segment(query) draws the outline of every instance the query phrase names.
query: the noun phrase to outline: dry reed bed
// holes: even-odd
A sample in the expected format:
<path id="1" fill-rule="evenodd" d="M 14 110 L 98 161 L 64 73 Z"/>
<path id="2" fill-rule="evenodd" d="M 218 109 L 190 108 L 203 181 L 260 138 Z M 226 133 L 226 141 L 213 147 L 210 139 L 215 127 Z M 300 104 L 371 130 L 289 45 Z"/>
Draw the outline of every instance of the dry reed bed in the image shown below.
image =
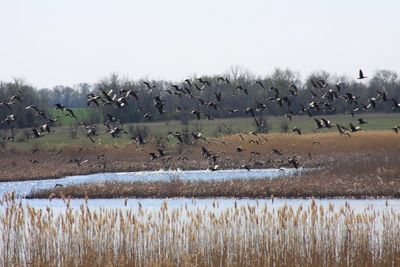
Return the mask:
<path id="1" fill-rule="evenodd" d="M 301 166 L 305 167 L 326 166 L 359 159 L 364 157 L 373 158 L 377 161 L 384 162 L 388 153 L 400 158 L 400 135 L 387 131 L 370 131 L 354 133 L 350 138 L 336 133 L 327 133 L 305 134 L 301 136 L 294 134 L 261 134 L 254 136 L 242 134 L 244 141 L 237 135 L 208 139 L 212 143 L 207 144 L 199 143 L 195 145 L 181 148 L 176 145 L 166 145 L 165 151 L 171 159 L 167 163 L 163 162 L 164 158 L 151 161 L 148 152 L 154 152 L 156 148 L 154 144 L 148 144 L 139 150 L 134 144 L 98 145 L 93 150 L 93 144 L 88 144 L 83 151 L 80 146 L 73 145 L 68 147 L 63 147 L 62 153 L 54 155 L 60 148 L 45 148 L 39 147 L 39 151 L 34 154 L 30 151 L 11 150 L 0 152 L 0 180 L 4 181 L 55 178 L 69 175 L 102 172 L 156 170 L 161 168 L 204 169 L 208 168 L 208 163 L 201 155 L 201 145 L 205 146 L 210 150 L 220 155 L 219 164 L 221 168 L 237 168 L 242 164 L 250 163 L 253 168 L 268 168 L 277 167 L 289 157 L 297 156 Z M 87 160 L 89 161 L 81 166 L 68 162 L 75 158 Z M 270 153 L 273 147 L 283 152 L 282 156 Z M 246 150 L 240 153 L 235 152 L 234 148 L 239 145 Z M 263 145 L 248 142 L 252 139 L 259 139 Z M 105 158 L 100 159 L 96 158 L 104 153 Z M 29 160 L 37 160 L 39 163 L 30 163 Z M 260 153 L 256 156 L 250 152 Z M 321 144 L 313 144 L 314 140 Z"/>
<path id="2" fill-rule="evenodd" d="M 0 266 L 400 266 L 400 215 L 393 211 L 376 211 L 371 208 L 357 213 L 347 204 L 341 207 L 327 206 L 318 206 L 314 200 L 309 206 L 301 206 L 295 209 L 286 205 L 277 209 L 267 204 L 241 205 L 236 204 L 231 207 L 219 208 L 218 201 L 207 207 L 183 206 L 179 208 L 170 209 L 165 202 L 159 210 L 123 207 L 119 209 L 101 209 L 93 211 L 85 204 L 76 209 L 70 208 L 68 199 L 65 210 L 57 212 L 49 208 L 43 210 L 34 208 L 14 200 L 9 194 L 1 205 L 0 222 Z"/>
<path id="3" fill-rule="evenodd" d="M 107 182 L 91 184 L 70 185 L 31 192 L 27 197 L 32 198 L 65 197 L 82 198 L 119 198 L 123 197 L 156 198 L 184 197 L 191 198 L 233 197 L 246 198 L 262 198 L 274 196 L 284 198 L 314 197 L 318 198 L 349 197 L 361 198 L 368 197 L 400 197 L 400 167 L 397 155 L 386 152 L 383 161 L 371 156 L 358 157 L 351 161 L 345 155 L 341 155 L 342 161 L 332 160 L 327 167 L 320 170 L 305 172 L 297 176 L 272 179 L 243 179 L 216 181 L 185 181 L 177 177 L 167 181 L 135 182 Z"/>

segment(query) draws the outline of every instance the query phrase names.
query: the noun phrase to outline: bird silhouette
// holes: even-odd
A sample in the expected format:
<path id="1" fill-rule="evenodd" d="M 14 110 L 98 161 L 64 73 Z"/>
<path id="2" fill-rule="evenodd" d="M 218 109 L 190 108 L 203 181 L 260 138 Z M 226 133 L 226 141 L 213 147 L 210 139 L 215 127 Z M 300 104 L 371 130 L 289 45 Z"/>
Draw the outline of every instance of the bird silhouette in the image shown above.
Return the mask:
<path id="1" fill-rule="evenodd" d="M 351 122 L 349 125 L 352 132 L 355 132 L 363 130 L 358 126 L 354 126 Z"/>
<path id="2" fill-rule="evenodd" d="M 297 132 L 299 136 L 300 135 L 303 133 L 301 133 L 301 129 L 296 127 L 293 127 L 292 132 Z"/>
<path id="3" fill-rule="evenodd" d="M 356 79 L 364 79 L 368 77 L 364 76 L 363 72 L 360 68 L 359 73 L 359 77 Z"/>

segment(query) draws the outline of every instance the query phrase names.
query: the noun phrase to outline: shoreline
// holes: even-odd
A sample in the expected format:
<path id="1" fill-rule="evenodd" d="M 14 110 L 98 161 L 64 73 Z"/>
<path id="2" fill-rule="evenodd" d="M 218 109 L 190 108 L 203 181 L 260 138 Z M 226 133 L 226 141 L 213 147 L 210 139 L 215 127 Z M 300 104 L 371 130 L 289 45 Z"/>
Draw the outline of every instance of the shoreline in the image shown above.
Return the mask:
<path id="1" fill-rule="evenodd" d="M 243 141 L 238 135 L 220 137 L 207 144 L 196 144 L 181 150 L 177 146 L 165 147 L 165 157 L 150 160 L 148 153 L 155 150 L 154 144 L 148 144 L 139 148 L 135 145 L 129 144 L 117 147 L 102 145 L 95 147 L 65 147 L 59 155 L 55 156 L 47 149 L 40 147 L 36 153 L 28 151 L 11 151 L 0 153 L 0 181 L 9 181 L 48 180 L 69 176 L 105 173 L 152 171 L 163 169 L 206 170 L 210 164 L 201 155 L 202 146 L 218 155 L 218 164 L 221 169 L 238 169 L 246 163 L 252 169 L 263 169 L 285 167 L 293 167 L 287 164 L 289 157 L 297 157 L 300 167 L 318 170 L 297 177 L 279 178 L 263 181 L 262 185 L 256 181 L 216 183 L 206 183 L 198 184 L 175 181 L 175 183 L 137 183 L 128 191 L 126 186 L 115 185 L 104 189 L 98 184 L 73 189 L 63 188 L 65 196 L 85 198 L 85 189 L 89 198 L 144 197 L 194 197 L 198 198 L 217 197 L 240 197 L 263 198 L 272 196 L 289 198 L 306 197 L 324 198 L 337 197 L 400 197 L 400 136 L 390 132 L 361 132 L 348 137 L 341 136 L 336 133 L 310 134 L 302 136 L 287 134 L 268 134 L 250 138 L 264 138 L 268 140 L 260 146 Z M 235 148 L 239 143 L 245 152 L 236 152 Z M 270 151 L 275 148 L 283 152 L 281 156 Z M 81 159 L 83 164 L 71 163 L 71 159 Z M 54 191 L 47 191 L 40 197 L 47 198 Z M 35 159 L 38 163 L 30 163 Z M 53 193 L 59 194 L 58 190 Z M 313 144 L 318 141 L 318 145 Z"/>
<path id="2" fill-rule="evenodd" d="M 372 172 L 368 175 L 355 176 L 336 173 L 330 170 L 323 170 L 311 171 L 305 174 L 287 177 L 251 179 L 238 179 L 215 181 L 185 181 L 181 179 L 174 179 L 170 181 L 154 181 L 118 182 L 110 181 L 69 185 L 35 191 L 28 194 L 25 198 L 84 198 L 97 199 L 102 198 L 106 199 L 117 198 L 216 198 L 224 197 L 235 198 L 349 198 L 361 199 L 366 198 L 400 198 L 400 181 L 397 174 L 400 170 L 400 166 L 394 167 L 386 173 L 381 173 L 382 182 L 376 177 L 376 173 Z"/>

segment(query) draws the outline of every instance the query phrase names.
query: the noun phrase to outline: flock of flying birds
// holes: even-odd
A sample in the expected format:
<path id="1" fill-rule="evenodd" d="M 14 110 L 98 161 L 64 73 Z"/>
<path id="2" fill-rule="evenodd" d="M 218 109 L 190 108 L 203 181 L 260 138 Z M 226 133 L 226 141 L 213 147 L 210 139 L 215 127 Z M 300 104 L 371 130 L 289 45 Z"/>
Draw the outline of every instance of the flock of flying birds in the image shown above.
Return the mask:
<path id="1" fill-rule="evenodd" d="M 360 102 L 358 97 L 349 92 L 344 92 L 343 83 L 331 84 L 321 78 L 312 80 L 311 98 L 308 103 L 299 103 L 296 99 L 299 90 L 295 84 L 290 84 L 284 94 L 282 89 L 274 87 L 267 88 L 261 81 L 257 80 L 246 86 L 236 84 L 232 86 L 233 95 L 247 95 L 252 86 L 258 86 L 265 90 L 273 93 L 273 95 L 260 102 L 256 99 L 253 106 L 245 108 L 244 112 L 252 117 L 258 129 L 264 125 L 257 118 L 257 113 L 268 109 L 267 104 L 275 104 L 289 111 L 284 115 L 291 120 L 293 116 L 300 114 L 307 114 L 311 117 L 320 112 L 335 110 L 334 103 L 342 98 L 348 105 L 347 113 L 353 116 L 357 112 L 376 108 L 377 103 L 382 102 L 392 106 L 392 110 L 400 110 L 400 103 L 395 99 L 389 97 L 385 91 L 377 90 L 377 95 L 368 99 L 366 103 Z M 215 99 L 208 102 L 195 95 L 195 91 L 209 90 L 211 82 L 203 78 L 192 79 L 186 79 L 182 84 L 174 84 L 169 88 L 165 90 L 164 95 L 158 95 L 153 98 L 153 107 L 161 116 L 167 112 L 165 95 L 171 95 L 181 98 L 185 97 L 198 100 L 198 109 L 187 111 L 178 106 L 174 107 L 176 112 L 187 114 L 200 121 L 202 116 L 210 120 L 214 119 L 206 112 L 208 108 L 217 111 L 226 111 L 232 114 L 240 111 L 237 108 L 224 106 L 222 92 L 214 91 Z M 107 91 L 103 88 L 99 88 L 97 94 L 93 93 L 87 94 L 87 105 L 99 107 L 103 105 L 113 106 L 117 111 L 129 105 L 131 101 L 139 102 L 138 91 L 121 89 L 117 93 L 112 90 Z M 214 171 L 218 169 L 218 155 L 207 149 L 208 140 L 199 132 L 184 133 L 178 132 L 169 132 L 165 140 L 176 139 L 178 143 L 183 143 L 185 134 L 193 141 L 202 141 L 202 150 L 201 154 L 208 162 L 210 170 Z M 52 134 L 51 128 L 56 122 L 58 118 L 53 118 L 37 105 L 29 105 L 24 108 L 34 113 L 36 118 L 42 121 L 41 126 L 31 129 L 32 138 L 41 138 L 48 134 Z M 352 133 L 362 130 L 360 126 L 369 122 L 359 117 L 356 122 L 345 126 L 337 123 L 335 124 L 324 118 L 313 118 L 316 124 L 315 129 L 332 128 L 336 127 L 339 134 L 348 136 Z M 71 117 L 77 121 L 77 127 L 82 127 L 85 136 L 95 144 L 98 133 L 96 125 L 91 125 L 78 119 L 73 110 L 58 102 L 54 108 L 62 111 L 64 116 Z M 18 90 L 18 94 L 12 96 L 6 101 L 0 103 L 0 108 L 8 109 L 10 113 L 1 123 L 12 127 L 16 120 L 16 116 L 13 112 L 13 105 L 25 105 L 23 92 Z M 123 125 L 117 117 L 107 114 L 104 124 L 107 133 L 115 138 L 128 133 L 123 129 Z M 161 146 L 157 151 L 149 153 L 151 161 L 166 156 Z M 299 163 L 295 156 L 281 162 L 286 166 L 299 167 Z M 131 137 L 139 147 L 147 143 L 141 135 Z M 152 115 L 139 106 L 137 111 L 143 113 L 144 120 L 151 120 Z M 219 77 L 215 83 L 233 85 L 227 77 Z M 80 166 L 88 161 L 81 159 L 73 159 L 69 162 Z M 157 86 L 143 80 L 145 87 L 150 91 Z M 283 151 L 273 148 L 271 153 L 281 156 Z M 302 135 L 301 128 L 293 127 L 292 132 Z M 246 150 L 237 145 L 235 152 L 240 153 Z M 358 79 L 365 79 L 364 73 L 360 69 Z M 398 134 L 400 126 L 394 126 L 390 128 Z M 10 135 L 2 139 L 13 141 L 14 136 Z M 249 170 L 251 166 L 246 164 L 239 167 Z M 249 140 L 260 145 L 262 140 Z M 257 131 L 253 131 L 248 134 L 257 136 Z M 240 135 L 243 143 L 245 139 Z"/>

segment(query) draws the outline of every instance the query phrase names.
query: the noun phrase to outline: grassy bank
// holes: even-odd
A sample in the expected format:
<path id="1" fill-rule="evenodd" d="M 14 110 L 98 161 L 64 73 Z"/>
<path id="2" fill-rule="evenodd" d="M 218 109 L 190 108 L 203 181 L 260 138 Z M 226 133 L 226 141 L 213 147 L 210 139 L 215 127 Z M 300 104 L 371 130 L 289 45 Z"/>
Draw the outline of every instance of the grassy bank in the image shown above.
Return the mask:
<path id="1" fill-rule="evenodd" d="M 148 139 L 155 139 L 161 136 L 166 136 L 169 131 L 182 131 L 187 128 L 189 132 L 193 131 L 200 132 L 206 137 L 218 137 L 238 133 L 246 133 L 255 130 L 254 121 L 252 118 L 230 118 L 226 119 L 204 120 L 192 120 L 187 125 L 183 125 L 180 121 L 152 122 L 147 122 L 122 125 L 126 131 L 133 127 L 147 128 L 149 134 Z M 75 145 L 92 145 L 91 141 L 85 136 L 82 126 L 75 139 L 71 137 L 71 124 L 70 126 L 52 127 L 53 134 L 49 134 L 42 138 L 30 140 L 26 142 L 10 143 L 8 147 L 17 149 L 28 150 L 38 146 L 50 149 L 54 147 L 69 147 Z M 338 123 L 348 127 L 349 123 L 357 124 L 356 118 L 364 118 L 368 123 L 362 125 L 363 130 L 367 131 L 386 130 L 395 125 L 400 125 L 400 113 L 390 113 L 386 114 L 380 113 L 367 113 L 353 118 L 348 115 L 340 114 L 322 116 L 334 123 Z M 303 133 L 314 133 L 316 125 L 312 117 L 306 116 L 294 116 L 291 121 L 285 117 L 268 116 L 267 122 L 270 133 L 279 133 L 283 131 L 282 124 L 287 126 L 288 133 L 291 133 L 291 129 L 294 127 L 301 128 Z M 98 135 L 95 139 L 97 144 L 127 144 L 131 141 L 129 135 L 124 134 L 119 138 L 112 138 L 110 134 L 104 132 L 106 128 L 102 125 L 98 125 Z M 319 130 L 319 132 L 337 132 L 336 126 L 335 128 Z M 85 116 L 89 116 L 90 112 L 84 111 L 80 111 Z M 71 118 L 65 117 L 66 124 L 70 123 Z M 176 143 L 175 139 L 169 143 Z"/>

